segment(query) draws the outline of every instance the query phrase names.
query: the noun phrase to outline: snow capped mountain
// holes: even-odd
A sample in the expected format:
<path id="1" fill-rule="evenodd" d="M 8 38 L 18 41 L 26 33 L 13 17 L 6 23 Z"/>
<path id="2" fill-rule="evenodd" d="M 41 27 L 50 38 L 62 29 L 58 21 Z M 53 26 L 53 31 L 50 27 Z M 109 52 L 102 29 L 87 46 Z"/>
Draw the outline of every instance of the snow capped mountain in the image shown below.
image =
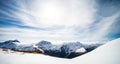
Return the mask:
<path id="1" fill-rule="evenodd" d="M 67 43 L 63 44 L 61 48 L 66 49 L 68 48 L 69 49 L 65 51 L 69 52 L 67 53 L 74 52 L 78 49 L 82 47 L 84 47 L 84 45 L 82 43 L 78 42 L 69 42 L 71 43 Z"/>
<path id="2" fill-rule="evenodd" d="M 0 48 L 13 49 L 15 49 L 17 47 L 17 43 L 21 43 L 17 40 L 10 40 L 0 43 Z"/>
<path id="3" fill-rule="evenodd" d="M 37 46 L 37 47 L 43 50 L 45 54 L 57 57 L 66 58 L 73 58 L 77 56 L 79 55 L 76 55 L 75 51 L 80 48 L 85 46 L 79 42 L 71 42 L 58 45 L 54 45 L 47 41 L 41 41 L 35 45 Z"/>
<path id="4" fill-rule="evenodd" d="M 17 43 L 21 43 L 17 40 L 11 40 L 4 42 L 0 44 L 0 48 L 10 49 L 16 51 L 22 52 L 35 53 L 41 53 L 52 56 L 56 57 L 65 58 L 73 58 L 81 55 L 91 51 L 98 47 L 99 46 L 101 45 L 96 44 L 92 45 L 94 44 L 90 45 L 86 45 L 79 42 L 71 42 L 58 45 L 54 45 L 50 43 L 52 42 L 44 41 L 44 40 L 39 42 L 39 43 L 28 45 L 24 45 L 20 44 L 22 45 L 17 45 Z"/>
<path id="5" fill-rule="evenodd" d="M 46 41 L 42 40 L 44 41 L 41 41 L 35 45 L 39 47 L 37 48 L 40 48 L 44 50 L 49 50 L 52 46 L 51 42 Z"/>
<path id="6" fill-rule="evenodd" d="M 23 52 L 34 53 L 32 52 L 37 53 L 42 53 L 43 51 L 42 50 L 37 48 L 36 46 L 35 48 L 33 44 L 29 45 L 25 45 L 19 44 L 17 43 L 21 43 L 17 40 L 9 40 L 1 43 L 0 44 L 0 48 L 4 49 L 8 49 L 16 51 Z"/>

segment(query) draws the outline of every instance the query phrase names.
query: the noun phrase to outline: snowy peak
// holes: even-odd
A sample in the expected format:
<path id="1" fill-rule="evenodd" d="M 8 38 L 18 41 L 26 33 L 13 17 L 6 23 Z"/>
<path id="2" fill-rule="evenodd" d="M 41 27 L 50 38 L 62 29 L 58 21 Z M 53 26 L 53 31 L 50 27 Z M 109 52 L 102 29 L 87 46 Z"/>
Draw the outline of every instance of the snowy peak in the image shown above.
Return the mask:
<path id="1" fill-rule="evenodd" d="M 38 48 L 45 50 L 49 50 L 52 46 L 51 42 L 46 41 L 42 40 L 44 41 L 40 41 L 39 43 L 35 44 Z"/>
<path id="2" fill-rule="evenodd" d="M 36 46 L 41 47 L 41 46 L 45 47 L 53 45 L 50 43 L 52 42 L 44 41 L 45 40 L 41 41 L 40 42 L 36 44 Z"/>
<path id="3" fill-rule="evenodd" d="M 0 43 L 0 48 L 13 49 L 15 49 L 17 47 L 17 43 L 21 43 L 17 40 L 10 40 Z"/>
<path id="4" fill-rule="evenodd" d="M 39 46 L 46 45 L 51 45 L 51 42 L 45 41 L 43 40 L 36 44 L 37 45 L 41 45 Z"/>
<path id="5" fill-rule="evenodd" d="M 0 44 L 4 44 L 15 43 L 13 44 L 17 43 L 21 43 L 17 40 L 7 40 L 9 41 L 1 42 Z"/>

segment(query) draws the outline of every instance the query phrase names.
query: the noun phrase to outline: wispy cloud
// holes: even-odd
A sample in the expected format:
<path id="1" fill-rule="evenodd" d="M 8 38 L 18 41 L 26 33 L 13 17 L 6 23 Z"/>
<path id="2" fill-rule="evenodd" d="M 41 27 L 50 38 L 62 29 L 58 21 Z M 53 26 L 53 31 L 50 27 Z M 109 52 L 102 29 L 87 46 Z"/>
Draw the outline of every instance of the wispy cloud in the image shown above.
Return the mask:
<path id="1" fill-rule="evenodd" d="M 9 1 L 5 0 L 7 1 L 1 1 L 0 10 L 0 27 L 1 25 L 0 31 L 1 41 L 7 40 L 10 39 L 18 39 L 24 42 L 36 42 L 41 40 L 58 41 L 73 41 L 92 40 L 101 40 L 107 38 L 109 38 L 105 36 L 112 31 L 109 29 L 113 27 L 112 26 L 117 20 L 120 15 L 119 11 L 117 11 L 111 10 L 117 13 L 110 13 L 103 14 L 103 11 L 106 11 L 107 9 L 112 10 L 111 9 L 111 7 L 107 6 L 106 9 L 99 7 L 103 5 L 103 3 L 96 2 L 96 0 L 88 1 L 90 0 L 50 0 L 52 1 L 46 0 L 31 0 L 27 1 L 27 0 L 18 1 L 14 0 Z M 116 5 L 116 10 L 119 6 Z M 107 4 L 109 3 L 104 2 Z M 117 29 L 119 28 L 114 28 Z"/>

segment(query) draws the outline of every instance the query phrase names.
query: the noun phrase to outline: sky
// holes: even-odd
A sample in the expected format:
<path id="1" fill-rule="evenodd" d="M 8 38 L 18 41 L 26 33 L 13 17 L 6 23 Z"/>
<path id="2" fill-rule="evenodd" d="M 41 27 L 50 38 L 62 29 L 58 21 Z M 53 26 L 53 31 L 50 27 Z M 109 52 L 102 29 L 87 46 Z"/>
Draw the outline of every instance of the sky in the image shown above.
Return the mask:
<path id="1" fill-rule="evenodd" d="M 120 37 L 120 1 L 118 0 L 16 0 L 0 0 L 0 42 L 2 42 L 8 40 L 12 40 L 16 39 L 21 41 L 23 43 L 34 43 L 44 40 L 56 43 L 67 42 L 80 41 L 80 42 L 84 41 L 88 42 L 105 41 L 106 41 L 118 38 Z"/>

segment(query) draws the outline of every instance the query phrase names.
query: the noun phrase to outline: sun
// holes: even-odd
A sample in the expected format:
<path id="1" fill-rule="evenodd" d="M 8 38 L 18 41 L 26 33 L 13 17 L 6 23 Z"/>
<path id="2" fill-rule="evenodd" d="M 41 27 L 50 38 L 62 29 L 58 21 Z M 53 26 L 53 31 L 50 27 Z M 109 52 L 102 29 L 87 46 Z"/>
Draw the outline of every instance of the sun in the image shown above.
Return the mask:
<path id="1" fill-rule="evenodd" d="M 48 24 L 49 23 L 55 24 L 58 24 L 59 22 L 62 18 L 64 14 L 63 15 L 64 11 L 64 8 L 61 6 L 55 3 L 54 3 L 48 2 L 50 3 L 46 3 L 42 5 L 40 13 L 40 17 L 42 21 L 45 21 L 43 22 Z"/>

